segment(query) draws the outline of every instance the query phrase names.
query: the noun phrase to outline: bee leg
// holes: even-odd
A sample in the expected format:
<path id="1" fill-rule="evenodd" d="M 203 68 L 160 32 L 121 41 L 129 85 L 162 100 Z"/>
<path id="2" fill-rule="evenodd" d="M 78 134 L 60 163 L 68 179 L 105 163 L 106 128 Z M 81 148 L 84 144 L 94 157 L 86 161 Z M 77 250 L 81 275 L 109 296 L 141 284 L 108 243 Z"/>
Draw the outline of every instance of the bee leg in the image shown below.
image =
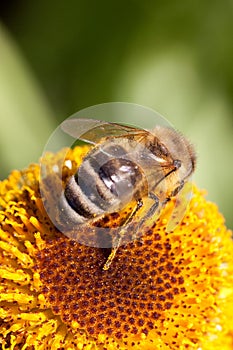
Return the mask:
<path id="1" fill-rule="evenodd" d="M 172 194 L 171 192 L 171 197 L 176 196 L 181 190 L 184 186 L 184 181 L 182 180 L 179 185 L 179 186 L 174 189 L 176 190 L 173 190 Z"/>
<path id="2" fill-rule="evenodd" d="M 184 185 L 184 181 L 182 180 L 179 185 L 179 186 L 176 187 L 171 193 L 162 203 L 164 205 L 171 200 L 172 199 L 170 198 L 175 196 L 183 189 Z"/>
<path id="3" fill-rule="evenodd" d="M 104 265 L 103 270 L 108 270 L 115 256 L 117 251 L 121 244 L 122 239 L 124 236 L 126 232 L 127 228 L 123 228 L 119 233 L 117 237 L 113 241 L 113 246 L 110 254 L 105 264 Z M 128 224 L 133 218 L 138 210 L 142 207 L 143 203 L 141 199 L 139 200 L 138 200 L 136 205 L 130 214 L 130 215 L 126 220 L 124 223 L 124 226 Z"/>
<path id="4" fill-rule="evenodd" d="M 148 194 L 148 197 L 154 201 L 154 202 L 150 207 L 146 214 L 145 215 L 139 223 L 137 229 L 135 231 L 135 235 L 134 233 L 133 239 L 134 239 L 138 238 L 136 237 L 138 232 L 145 222 L 146 221 L 153 216 L 157 209 L 158 209 L 159 205 L 159 198 L 152 192 Z"/>
<path id="5" fill-rule="evenodd" d="M 105 264 L 104 265 L 103 270 L 106 270 L 104 271 L 108 270 L 115 256 L 117 251 L 120 244 L 120 238 L 118 241 L 118 246 L 113 248 L 112 249 L 110 255 L 109 255 L 107 260 Z"/>
<path id="6" fill-rule="evenodd" d="M 147 214 L 146 215 L 145 219 L 149 218 L 150 217 L 154 214 L 157 209 L 159 205 L 159 199 L 155 194 L 151 192 L 150 194 L 149 192 L 149 199 L 150 197 L 153 201 L 154 199 L 154 203 L 150 208 Z"/>

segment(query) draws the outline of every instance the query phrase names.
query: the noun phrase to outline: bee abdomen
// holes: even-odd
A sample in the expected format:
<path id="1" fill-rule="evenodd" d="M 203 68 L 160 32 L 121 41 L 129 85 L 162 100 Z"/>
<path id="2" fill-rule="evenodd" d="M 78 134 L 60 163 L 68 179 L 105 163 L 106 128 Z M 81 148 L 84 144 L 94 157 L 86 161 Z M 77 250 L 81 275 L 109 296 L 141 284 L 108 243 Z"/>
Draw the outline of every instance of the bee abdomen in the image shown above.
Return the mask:
<path id="1" fill-rule="evenodd" d="M 67 228 L 71 223 L 71 225 L 85 222 L 87 219 L 84 217 L 80 215 L 71 207 L 66 198 L 63 191 L 63 193 L 62 193 L 58 204 L 59 212 L 58 219 L 58 223 L 66 226 Z"/>
<path id="2" fill-rule="evenodd" d="M 103 181 L 99 173 L 100 167 L 98 163 L 96 163 L 94 159 L 90 159 L 85 161 L 78 172 L 75 175 L 76 184 L 80 183 L 80 187 L 87 197 L 91 199 L 91 200 L 96 206 L 101 207 L 104 211 L 108 210 L 109 206 L 113 206 L 116 200 L 115 196 Z M 81 176 L 82 181 L 79 180 Z"/>
<path id="3" fill-rule="evenodd" d="M 87 219 L 93 218 L 94 216 L 103 214 L 104 212 L 101 208 L 94 203 L 82 190 L 75 180 L 74 176 L 72 176 L 69 181 L 65 189 L 64 193 L 65 197 L 69 204 L 72 208 L 74 210 L 81 216 Z"/>

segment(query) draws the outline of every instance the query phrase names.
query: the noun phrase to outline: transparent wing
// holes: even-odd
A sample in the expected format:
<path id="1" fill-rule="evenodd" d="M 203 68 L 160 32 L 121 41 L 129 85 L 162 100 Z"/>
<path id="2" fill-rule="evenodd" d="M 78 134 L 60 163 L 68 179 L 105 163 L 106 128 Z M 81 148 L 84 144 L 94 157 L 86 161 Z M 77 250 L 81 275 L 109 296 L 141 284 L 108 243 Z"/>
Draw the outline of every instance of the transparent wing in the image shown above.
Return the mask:
<path id="1" fill-rule="evenodd" d="M 72 118 L 74 119 L 69 119 L 64 121 L 61 125 L 61 129 L 66 133 L 75 138 L 95 145 L 97 143 L 104 137 L 112 136 L 117 137 L 131 135 L 139 135 L 137 136 L 145 135 L 148 131 L 138 128 L 130 126 L 98 120 L 90 119 Z"/>

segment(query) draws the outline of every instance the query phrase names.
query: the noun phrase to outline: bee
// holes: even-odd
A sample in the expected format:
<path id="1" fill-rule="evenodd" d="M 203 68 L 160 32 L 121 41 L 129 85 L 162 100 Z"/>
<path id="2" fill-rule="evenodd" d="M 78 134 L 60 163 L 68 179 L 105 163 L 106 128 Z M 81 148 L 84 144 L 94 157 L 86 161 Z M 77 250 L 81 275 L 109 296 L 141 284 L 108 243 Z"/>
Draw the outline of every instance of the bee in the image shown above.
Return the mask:
<path id="1" fill-rule="evenodd" d="M 103 268 L 105 270 L 109 269 L 118 249 L 122 242 L 128 226 L 140 212 L 144 212 L 139 219 L 138 230 L 148 218 L 153 217 L 172 197 L 177 195 L 191 176 L 195 168 L 196 160 L 194 148 L 185 137 L 172 128 L 157 126 L 151 131 L 132 126 L 90 119 L 81 119 L 76 118 L 67 120 L 61 124 L 62 131 L 93 146 L 84 159 L 76 172 L 68 180 L 60 197 L 59 208 L 63 222 L 69 226 L 70 222 L 73 226 L 88 225 L 93 221 L 110 213 L 117 213 L 131 202 L 135 203 L 129 215 L 121 227 L 117 236 L 113 237 L 111 251 Z"/>

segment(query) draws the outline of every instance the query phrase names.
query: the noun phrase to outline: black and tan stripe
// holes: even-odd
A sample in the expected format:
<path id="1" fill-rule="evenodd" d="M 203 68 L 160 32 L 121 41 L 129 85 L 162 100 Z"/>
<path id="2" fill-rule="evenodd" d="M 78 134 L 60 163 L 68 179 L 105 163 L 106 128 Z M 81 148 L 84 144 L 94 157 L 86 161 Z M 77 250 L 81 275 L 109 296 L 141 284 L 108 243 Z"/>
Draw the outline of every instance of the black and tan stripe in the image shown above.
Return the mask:
<path id="1" fill-rule="evenodd" d="M 69 180 L 61 197 L 59 206 L 66 224 L 70 221 L 78 223 L 82 223 L 86 221 L 110 212 L 119 210 L 123 203 L 126 199 L 128 194 L 133 195 L 134 189 L 137 181 L 141 181 L 141 172 L 135 163 L 122 157 L 126 152 L 124 148 L 119 145 L 113 145 L 111 142 L 111 145 L 94 151 L 91 151 L 83 162 L 78 170 Z M 119 156 L 115 158 L 113 157 L 115 153 Z M 126 171 L 127 167 L 130 170 Z"/>

